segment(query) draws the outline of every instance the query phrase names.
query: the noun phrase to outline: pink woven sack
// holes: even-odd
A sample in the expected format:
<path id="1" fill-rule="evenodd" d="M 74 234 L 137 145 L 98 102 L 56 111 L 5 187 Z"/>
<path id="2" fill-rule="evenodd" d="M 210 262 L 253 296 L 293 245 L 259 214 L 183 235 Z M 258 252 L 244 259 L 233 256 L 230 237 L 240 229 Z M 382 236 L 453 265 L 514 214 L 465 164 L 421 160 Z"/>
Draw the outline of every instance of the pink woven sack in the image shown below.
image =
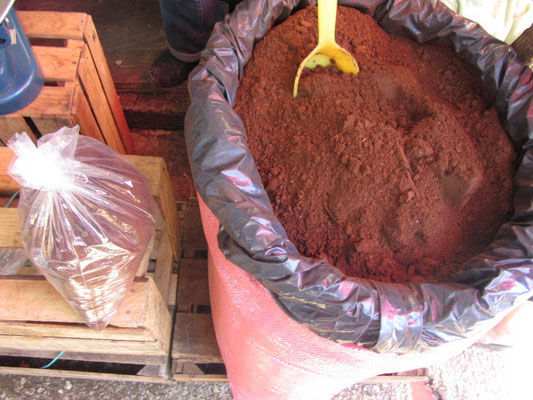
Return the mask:
<path id="1" fill-rule="evenodd" d="M 204 230 L 209 248 L 209 285 L 213 317 L 217 341 L 225 363 L 235 400 L 326 400 L 347 387 L 364 379 L 381 374 L 415 369 L 441 362 L 457 354 L 474 342 L 475 338 L 449 343 L 426 352 L 401 355 L 389 354 L 379 354 L 361 347 L 343 345 L 321 337 L 287 316 L 264 287 L 252 276 L 235 265 L 227 261 L 218 247 L 217 238 L 219 223 L 200 198 L 200 208 Z"/>

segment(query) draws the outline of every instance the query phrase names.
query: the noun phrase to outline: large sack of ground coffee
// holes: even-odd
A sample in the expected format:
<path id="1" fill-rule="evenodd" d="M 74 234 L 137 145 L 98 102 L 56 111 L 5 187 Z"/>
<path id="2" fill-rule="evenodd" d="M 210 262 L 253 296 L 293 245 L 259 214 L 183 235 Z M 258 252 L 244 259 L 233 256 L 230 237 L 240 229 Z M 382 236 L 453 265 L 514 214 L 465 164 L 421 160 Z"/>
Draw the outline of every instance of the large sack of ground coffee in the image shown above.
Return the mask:
<path id="1" fill-rule="evenodd" d="M 244 66 L 251 57 L 254 45 L 271 27 L 287 18 L 295 6 L 306 6 L 306 2 L 259 0 L 244 2 L 214 30 L 199 66 L 190 77 L 191 106 L 187 114 L 185 132 L 196 189 L 205 203 L 202 213 L 211 255 L 210 278 L 215 326 L 221 350 L 236 397 L 250 399 L 325 398 L 348 384 L 372 375 L 409 369 L 439 361 L 467 346 L 485 333 L 515 307 L 524 302 L 533 294 L 532 250 L 533 246 L 533 154 L 530 148 L 533 135 L 533 83 L 531 71 L 519 62 L 512 48 L 489 36 L 477 25 L 458 16 L 436 1 L 370 1 L 356 0 L 341 2 L 371 15 L 389 33 L 407 36 L 420 42 L 434 41 L 451 46 L 478 70 L 487 94 L 497 107 L 503 125 L 516 148 L 521 149 L 515 180 L 513 215 L 499 230 L 490 246 L 465 263 L 463 273 L 447 284 L 423 283 L 393 284 L 347 277 L 322 259 L 311 259 L 300 255 L 275 215 L 248 148 L 244 125 L 232 108 Z"/>
<path id="2" fill-rule="evenodd" d="M 79 128 L 63 128 L 56 132 L 42 136 L 36 147 L 26 134 L 16 135 L 7 143 L 16 155 L 8 173 L 22 186 L 19 205 L 19 221 L 24 247 L 29 258 L 45 277 L 62 295 L 89 327 L 99 330 L 103 329 L 117 310 L 132 283 L 154 231 L 153 206 L 149 187 L 140 172 L 119 154 L 97 140 L 79 135 Z"/>

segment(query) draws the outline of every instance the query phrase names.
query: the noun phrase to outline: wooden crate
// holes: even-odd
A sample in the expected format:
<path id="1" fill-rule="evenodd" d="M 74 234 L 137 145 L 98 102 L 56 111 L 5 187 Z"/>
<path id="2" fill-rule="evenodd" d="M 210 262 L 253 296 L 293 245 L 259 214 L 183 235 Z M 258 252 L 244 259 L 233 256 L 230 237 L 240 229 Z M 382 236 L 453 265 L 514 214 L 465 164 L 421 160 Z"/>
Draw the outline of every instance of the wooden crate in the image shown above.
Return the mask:
<path id="1" fill-rule="evenodd" d="M 44 12 L 38 11 L 21 11 L 17 13 L 25 32 L 32 43 L 36 57 L 43 70 L 46 84 L 39 96 L 27 107 L 10 115 L 0 116 L 0 141 L 5 143 L 14 133 L 26 131 L 35 141 L 41 134 L 51 133 L 64 126 L 80 125 L 82 134 L 98 139 L 121 153 L 132 152 L 131 135 L 100 43 L 91 16 L 83 13 Z"/>
<path id="2" fill-rule="evenodd" d="M 172 192 L 168 192 L 170 182 L 164 161 L 155 157 L 126 156 L 135 165 L 146 175 L 160 213 L 156 234 L 137 273 L 133 286 L 107 328 L 99 332 L 87 328 L 70 307 L 45 279 L 32 267 L 25 267 L 19 275 L 0 277 L 0 354 L 3 360 L 10 357 L 53 358 L 59 351 L 66 351 L 61 360 L 77 360 L 84 363 L 84 368 L 90 363 L 110 363 L 134 365 L 139 367 L 138 375 L 133 376 L 113 373 L 116 379 L 127 380 L 138 380 L 163 379 L 168 376 L 170 361 L 169 355 L 172 317 L 176 302 L 177 277 L 174 268 L 174 248 L 179 248 L 180 237 L 169 233 L 171 229 L 179 228 L 178 213 Z M 9 248 L 22 247 L 16 208 L 0 208 L 0 247 Z M 7 147 L 0 149 L 0 190 L 4 195 L 18 190 L 18 184 L 6 175 L 6 167 L 13 155 Z M 62 371 L 33 372 L 32 375 L 51 374 L 55 376 L 79 377 L 86 373 L 88 378 L 103 379 L 98 372 Z M 19 368 L 3 365 L 0 369 L 0 373 L 30 373 Z M 177 237 L 174 244 L 171 236 Z"/>
<path id="3" fill-rule="evenodd" d="M 221 354 L 217 344 L 212 320 L 208 285 L 207 252 L 207 246 L 201 225 L 199 209 L 196 199 L 191 199 L 184 213 L 183 244 L 183 256 L 179 262 L 179 274 L 177 301 L 177 311 L 174 329 L 172 349 L 172 370 L 173 378 L 177 381 L 226 381 L 227 377 Z M 400 373 L 381 375 L 359 382 L 365 384 L 428 381 L 427 373 L 424 368 Z"/>

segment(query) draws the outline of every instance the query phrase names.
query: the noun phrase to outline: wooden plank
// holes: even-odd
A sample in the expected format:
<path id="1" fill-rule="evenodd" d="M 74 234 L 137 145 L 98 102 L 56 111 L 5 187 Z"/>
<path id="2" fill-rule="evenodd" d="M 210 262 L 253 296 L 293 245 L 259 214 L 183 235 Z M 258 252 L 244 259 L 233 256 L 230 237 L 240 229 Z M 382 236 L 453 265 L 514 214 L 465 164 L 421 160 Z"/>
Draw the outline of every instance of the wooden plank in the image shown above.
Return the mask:
<path id="1" fill-rule="evenodd" d="M 172 263 L 173 259 L 172 254 L 172 250 L 169 237 L 167 232 L 163 230 L 159 244 L 158 258 L 157 259 L 154 280 L 163 298 L 168 299 L 170 287 L 172 271 Z"/>
<path id="2" fill-rule="evenodd" d="M 120 137 L 127 153 L 133 153 L 133 140 L 123 110 L 109 69 L 108 64 L 99 40 L 98 35 L 90 14 L 86 20 L 84 30 L 84 38 L 88 45 L 90 52 L 95 64 L 104 91 L 113 115 L 118 131 Z"/>
<path id="3" fill-rule="evenodd" d="M 82 89 L 79 85 L 76 85 L 74 92 L 74 96 L 72 110 L 72 115 L 75 121 L 81 128 L 80 132 L 85 135 L 96 139 L 104 143 L 105 141 L 99 126 L 95 119 L 89 104 Z"/>
<path id="4" fill-rule="evenodd" d="M 83 35 L 87 17 L 86 13 L 68 12 L 42 11 L 18 11 L 17 15 L 25 33 L 30 38 L 53 38 L 76 39 L 83 39 Z"/>
<path id="5" fill-rule="evenodd" d="M 9 335 L 0 335 L 0 349 L 16 349 L 39 350 L 53 351 L 57 352 L 64 351 L 84 352 L 122 354 L 138 355 L 141 356 L 146 355 L 159 356 L 163 358 L 168 354 L 159 342 L 133 341 L 123 341 L 100 339 L 59 338 L 21 336 Z"/>
<path id="6" fill-rule="evenodd" d="M 120 308 L 110 322 L 108 333 L 96 333 L 88 328 L 79 326 L 81 321 L 74 312 L 49 283 L 39 277 L 24 278 L 18 277 L 0 278 L 0 321 L 28 321 L 32 324 L 13 324 L 9 332 L 0 331 L 0 351 L 8 349 L 14 350 L 19 349 L 42 351 L 60 351 L 97 353 L 126 354 L 142 356 L 167 357 L 170 343 L 171 319 L 166 306 L 152 279 L 134 282 L 132 288 L 127 294 Z M 42 332 L 38 332 L 37 322 L 51 323 L 56 322 L 72 324 L 60 326 L 56 332 L 52 324 Z M 135 341 L 134 329 L 121 333 L 113 328 L 119 326 L 138 329 L 139 334 Z M 84 329 L 87 337 L 81 337 Z"/>
<path id="7" fill-rule="evenodd" d="M 158 255 L 159 244 L 161 236 L 162 231 L 160 230 L 156 227 L 156 230 L 154 236 L 154 245 L 150 254 L 150 260 L 156 260 Z M 164 224 L 163 227 L 160 229 L 164 229 Z"/>
<path id="8" fill-rule="evenodd" d="M 95 66 L 90 53 L 86 46 L 82 52 L 78 70 L 78 75 L 89 103 L 102 132 L 107 144 L 120 153 L 125 154 L 124 146 L 121 140 L 110 108 L 106 98 Z"/>
<path id="9" fill-rule="evenodd" d="M 138 168 L 146 178 L 153 196 L 159 196 L 161 186 L 168 184 L 163 182 L 162 167 L 165 163 L 163 159 L 158 157 L 126 155 L 126 159 Z M 11 179 L 7 173 L 7 169 L 14 157 L 14 153 L 8 147 L 0 147 L 0 183 L 7 177 L 9 177 L 9 184 L 5 187 L 14 187 L 15 191 L 21 188 L 15 181 Z M 4 187 L 1 185 L 0 189 Z"/>
<path id="10" fill-rule="evenodd" d="M 20 375 L 27 376 L 48 377 L 68 379 L 88 379 L 102 381 L 138 382 L 143 383 L 168 384 L 176 384 L 173 380 L 160 377 L 154 377 L 135 375 L 130 375 L 106 373 L 86 372 L 49 369 L 28 368 L 16 367 L 0 367 L 0 375 Z"/>
<path id="11" fill-rule="evenodd" d="M 185 211 L 183 234 L 183 243 L 182 245 L 184 250 L 207 250 L 207 244 L 204 233 L 198 204 L 196 199 L 193 199 L 188 205 Z"/>
<path id="12" fill-rule="evenodd" d="M 210 305 L 207 270 L 207 260 L 203 259 L 181 259 L 179 267 L 178 297 L 177 301 L 178 307 L 178 311 L 183 312 L 193 312 L 192 307 L 200 305 Z"/>
<path id="13" fill-rule="evenodd" d="M 19 197 L 18 196 L 13 199 L 12 200 L 12 196 L 3 196 L 1 197 L 0 198 L 0 207 L 6 207 L 6 206 L 10 201 L 10 208 L 14 208 L 18 207 L 19 199 Z"/>
<path id="14" fill-rule="evenodd" d="M 137 156 L 128 156 L 127 159 L 140 169 L 148 180 L 150 184 L 151 192 L 163 216 L 171 241 L 174 256 L 174 260 L 178 260 L 181 250 L 181 229 L 178 217 L 176 204 L 166 165 L 165 160 L 159 157 Z"/>
<path id="15" fill-rule="evenodd" d="M 152 295 L 149 300 L 147 306 L 146 325 L 154 334 L 164 354 L 168 356 L 170 352 L 172 332 L 172 318 L 169 313 L 166 302 L 166 298 L 163 298 L 159 292 L 157 287 L 152 279 L 148 279 L 151 284 L 151 291 Z"/>
<path id="16" fill-rule="evenodd" d="M 152 236 L 149 243 L 146 251 L 136 273 L 137 278 L 138 277 L 142 277 L 147 275 L 146 274 L 148 269 L 150 253 L 151 253 L 154 243 L 154 236 Z M 163 296 L 164 299 L 167 296 Z"/>
<path id="17" fill-rule="evenodd" d="M 164 161 L 161 157 L 145 156 L 129 155 L 126 156 L 127 160 L 142 171 L 144 175 L 147 179 L 149 183 L 151 192 L 153 196 L 159 196 L 159 190 L 162 178 L 162 173 Z"/>
<path id="18" fill-rule="evenodd" d="M 63 82 L 68 81 L 72 82 L 76 81 L 77 66 L 80 58 L 83 42 L 79 41 L 69 41 L 69 47 L 64 48 L 60 47 L 50 47 L 34 46 L 32 47 L 39 62 L 43 70 L 45 81 Z"/>
<path id="19" fill-rule="evenodd" d="M 34 276 L 22 277 L 16 276 L 0 277 L 0 321 L 63 323 L 78 324 L 83 322 L 70 306 L 43 276 Z M 129 328 L 149 328 L 147 312 L 153 312 L 154 310 L 147 309 L 152 297 L 160 296 L 152 280 L 137 277 L 131 288 L 127 293 L 121 306 L 110 322 L 110 326 Z"/>
<path id="20" fill-rule="evenodd" d="M 143 354 L 139 355 L 108 353 L 79 352 L 67 351 L 61 357 L 62 359 L 82 361 L 131 364 L 139 364 L 146 365 L 151 364 L 156 365 L 160 365 L 167 362 L 168 354 L 164 355 L 159 354 L 153 355 Z M 19 348 L 15 349 L 11 348 L 0 348 L 0 355 L 20 357 L 43 358 L 53 359 L 59 353 L 56 351 L 51 351 Z"/>
<path id="21" fill-rule="evenodd" d="M 36 143 L 37 139 L 31 128 L 20 114 L 12 114 L 10 115 L 5 115 L 0 117 L 0 141 L 7 144 L 8 140 L 16 133 L 26 132 L 31 139 Z M 0 161 L 0 168 L 4 167 L 1 159 Z M 1 180 L 0 183 L 1 186 Z"/>
<path id="22" fill-rule="evenodd" d="M 65 126 L 72 127 L 76 125 L 75 120 L 68 115 L 63 116 L 65 117 L 55 117 L 51 118 L 45 117 L 44 118 L 38 117 L 33 117 L 32 120 L 35 125 L 39 131 L 42 135 L 55 132 Z"/>
<path id="23" fill-rule="evenodd" d="M 197 374 L 201 374 L 203 375 L 204 373 L 199 367 L 197 364 L 189 362 L 184 362 L 182 368 L 182 373 L 185 374 L 191 374 L 195 375 Z"/>
<path id="24" fill-rule="evenodd" d="M 18 212 L 16 208 L 0 208 L 0 220 L 2 225 L 0 231 L 0 248 L 22 248 L 23 246 L 21 235 L 18 222 Z"/>
<path id="25" fill-rule="evenodd" d="M 426 382 L 430 379 L 426 376 L 404 376 L 382 375 L 378 375 L 378 376 L 362 380 L 358 384 L 392 384 L 401 383 L 422 382 Z M 173 380 L 181 382 L 224 382 L 228 381 L 227 375 L 202 374 L 173 373 Z"/>
<path id="26" fill-rule="evenodd" d="M 141 376 L 154 377 L 158 377 L 163 376 L 166 365 L 146 365 L 135 375 Z"/>
<path id="27" fill-rule="evenodd" d="M 71 107 L 74 91 L 74 87 L 69 86 L 59 87 L 55 87 L 45 86 L 38 97 L 26 107 L 18 112 L 17 114 L 34 118 L 64 118 L 70 116 Z"/>
<path id="28" fill-rule="evenodd" d="M 178 260 L 181 254 L 181 226 L 179 222 L 177 211 L 176 202 L 174 195 L 170 178 L 164 159 L 161 159 L 163 166 L 162 174 L 158 192 L 160 196 L 155 196 L 155 199 L 159 206 L 167 227 L 168 232 L 171 240 L 175 260 Z"/>
<path id="29" fill-rule="evenodd" d="M 171 282 L 169 286 L 169 292 L 167 300 L 167 306 L 171 309 L 176 306 L 177 295 L 178 279 L 178 274 L 172 274 L 171 277 Z"/>
<path id="30" fill-rule="evenodd" d="M 12 150 L 7 147 L 0 147 L 0 193 L 13 193 L 20 189 L 20 185 L 8 175 L 8 169 L 14 157 Z"/>
<path id="31" fill-rule="evenodd" d="M 173 374 L 173 380 L 180 382 L 224 382 L 228 381 L 227 375 L 207 374 L 198 374 L 194 375 L 184 374 Z"/>
<path id="32" fill-rule="evenodd" d="M 0 321 L 0 336 L 18 336 L 42 338 L 55 338 L 102 339 L 122 341 L 154 342 L 153 333 L 143 328 L 118 328 L 110 326 L 101 331 L 96 331 L 89 329 L 84 325 L 78 325 L 80 326 L 45 323 L 19 322 L 10 322 Z"/>
<path id="33" fill-rule="evenodd" d="M 172 359 L 177 362 L 188 361 L 192 361 L 196 363 L 218 363 L 223 362 L 216 340 L 211 315 L 207 314 L 183 313 L 176 313 L 176 319 L 172 351 Z"/>
<path id="34" fill-rule="evenodd" d="M 18 275 L 23 276 L 38 276 L 42 275 L 41 273 L 35 266 L 31 265 L 24 265 L 22 269 L 19 271 Z"/>

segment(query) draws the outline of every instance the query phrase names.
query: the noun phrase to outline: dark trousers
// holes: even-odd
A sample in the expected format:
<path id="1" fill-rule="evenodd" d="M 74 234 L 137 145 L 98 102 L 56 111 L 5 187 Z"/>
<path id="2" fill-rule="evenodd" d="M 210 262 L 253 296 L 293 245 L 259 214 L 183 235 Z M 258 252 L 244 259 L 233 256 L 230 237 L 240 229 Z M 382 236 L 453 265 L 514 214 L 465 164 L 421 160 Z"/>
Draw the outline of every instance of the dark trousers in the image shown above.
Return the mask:
<path id="1" fill-rule="evenodd" d="M 186 62 L 198 61 L 201 52 L 205 46 L 213 28 L 216 23 L 224 18 L 224 13 L 220 0 L 160 0 L 160 4 L 166 37 L 171 53 L 177 58 Z"/>

